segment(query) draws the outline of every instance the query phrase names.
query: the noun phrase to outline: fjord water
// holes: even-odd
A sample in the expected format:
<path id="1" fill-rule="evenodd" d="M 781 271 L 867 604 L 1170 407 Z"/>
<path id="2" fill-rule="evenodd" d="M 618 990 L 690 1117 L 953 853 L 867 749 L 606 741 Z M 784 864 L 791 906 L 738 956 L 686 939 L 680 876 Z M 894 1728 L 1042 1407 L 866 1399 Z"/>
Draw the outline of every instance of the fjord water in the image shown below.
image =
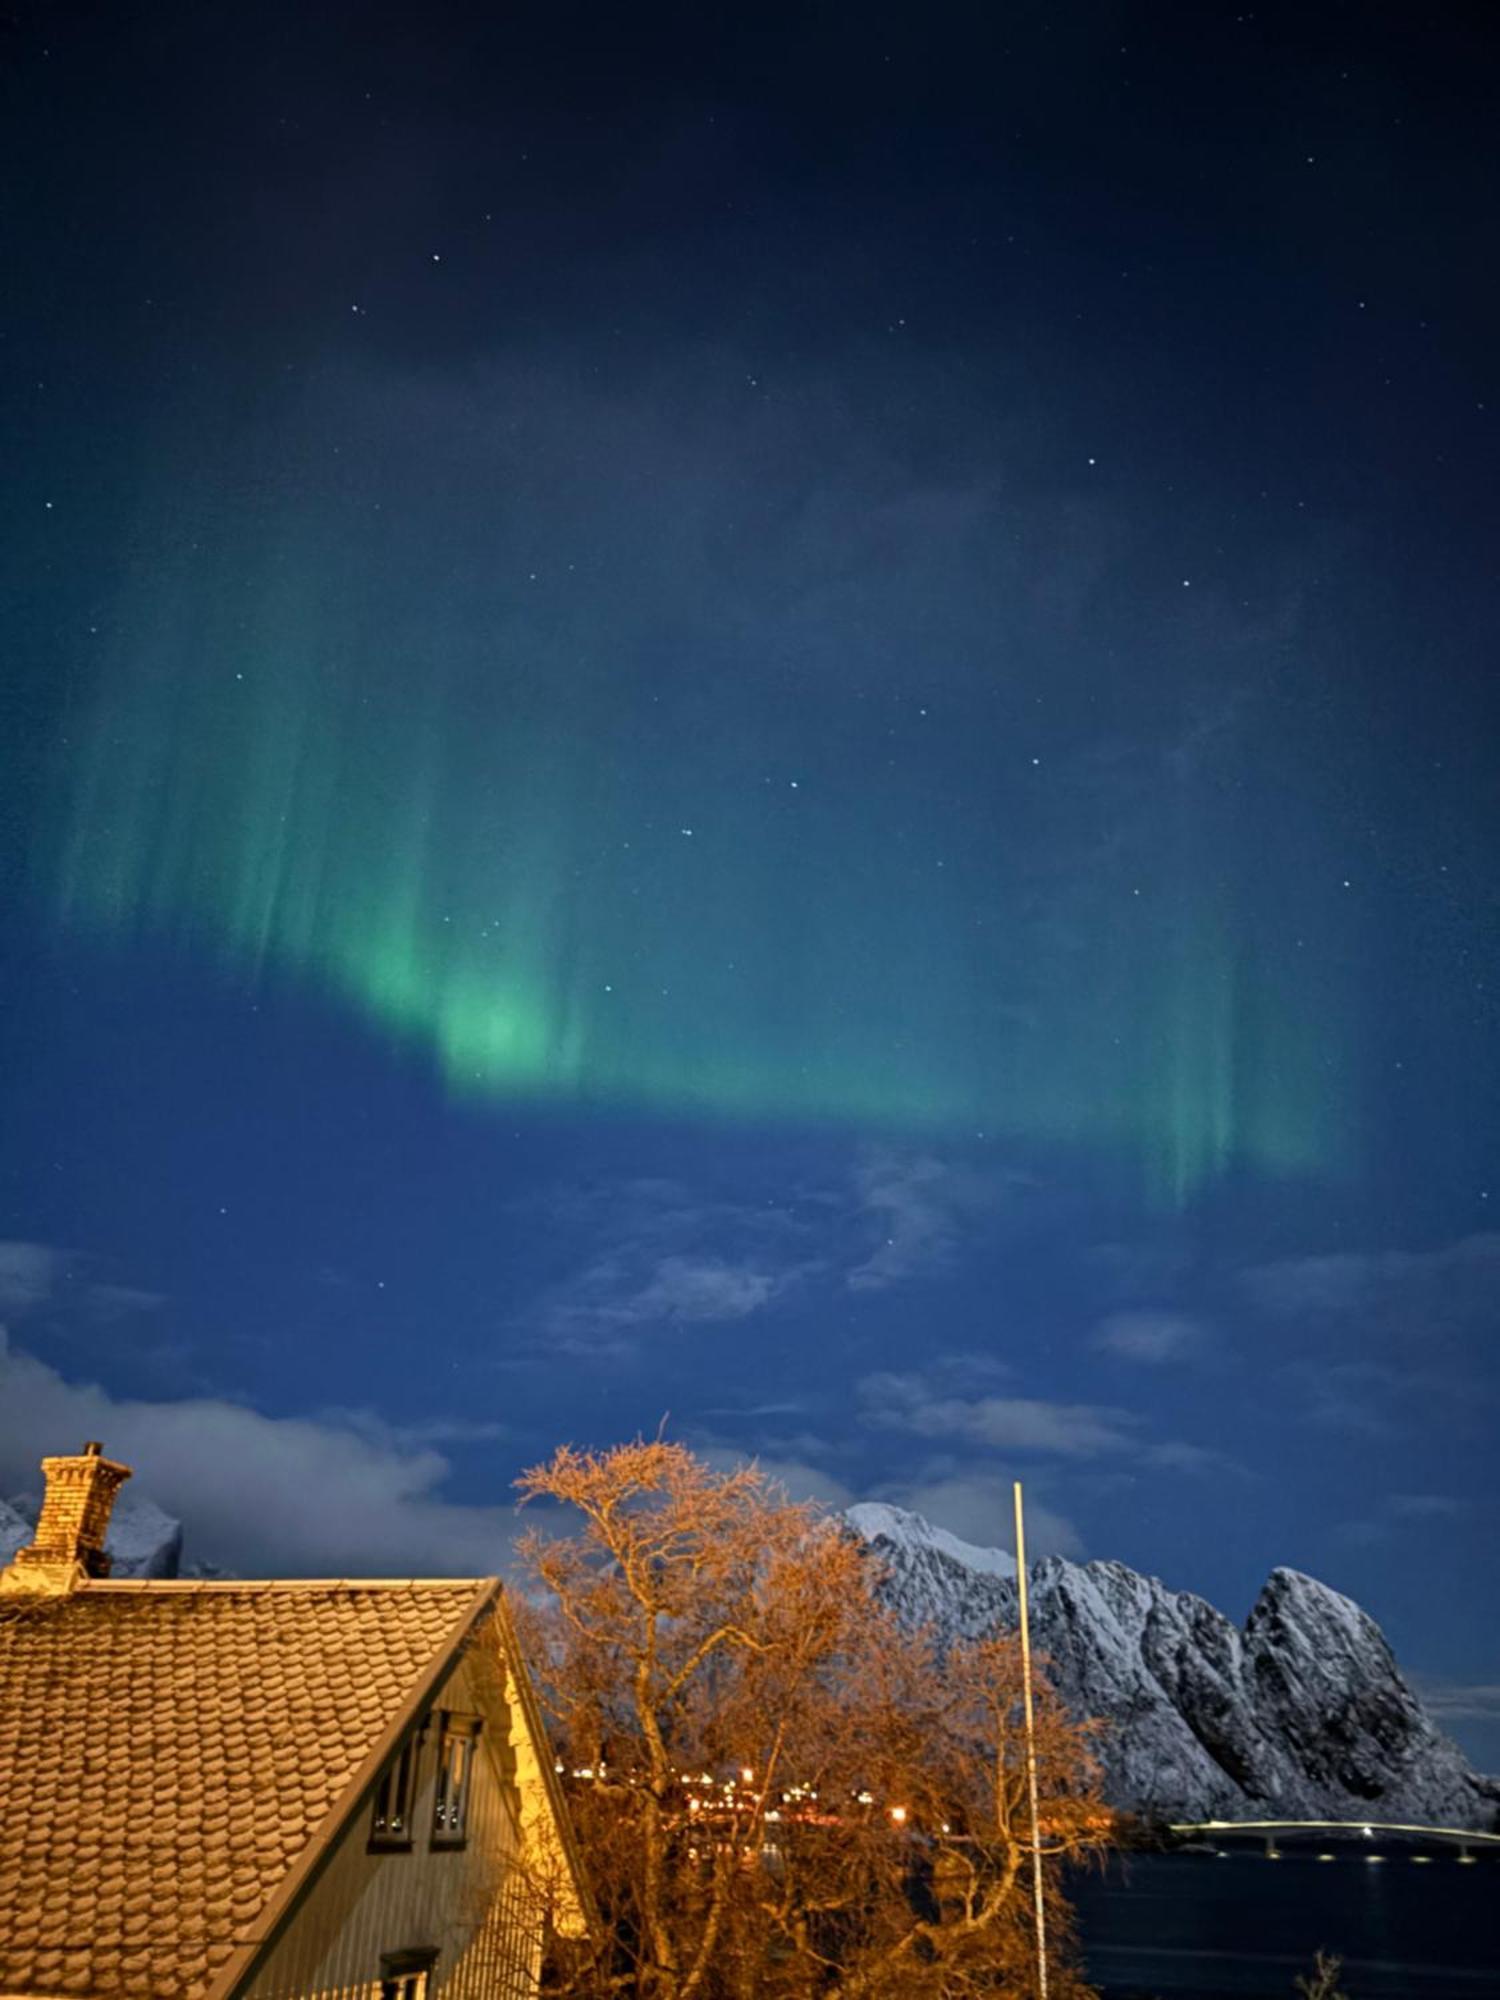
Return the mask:
<path id="1" fill-rule="evenodd" d="M 1340 1988 L 1353 2000 L 1493 2000 L 1500 1995 L 1500 1863 L 1484 1859 L 1466 1867 L 1450 1856 L 1436 1855 L 1425 1865 L 1395 1853 L 1378 1865 L 1346 1854 L 1326 1864 L 1309 1855 L 1285 1855 L 1277 1862 L 1244 1852 L 1220 1858 L 1197 1854 L 1127 1856 L 1112 1860 L 1105 1873 L 1079 1877 L 1073 1887 L 1089 1977 L 1109 2000 L 1294 2000 L 1296 1977 L 1309 1971 L 1319 1947 L 1343 1960 Z"/>

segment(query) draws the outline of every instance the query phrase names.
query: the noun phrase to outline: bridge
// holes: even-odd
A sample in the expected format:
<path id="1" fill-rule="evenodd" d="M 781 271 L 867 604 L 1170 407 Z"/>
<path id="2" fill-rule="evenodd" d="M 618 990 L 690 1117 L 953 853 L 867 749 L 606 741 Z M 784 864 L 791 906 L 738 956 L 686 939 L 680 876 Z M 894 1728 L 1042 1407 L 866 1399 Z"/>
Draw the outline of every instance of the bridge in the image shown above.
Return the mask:
<path id="1" fill-rule="evenodd" d="M 1240 1838 L 1261 1840 L 1267 1858 L 1280 1858 L 1282 1841 L 1296 1841 L 1299 1845 L 1318 1834 L 1347 1842 L 1376 1843 L 1394 1837 L 1399 1844 L 1423 1840 L 1458 1847 L 1458 1861 L 1472 1864 L 1477 1852 L 1500 1855 L 1500 1834 L 1469 1829 L 1371 1821 L 1297 1820 L 1211 1821 L 1195 1823 L 1172 1823 L 1169 1830 L 1178 1837 L 1218 1842 Z M 1372 1863 L 1386 1857 L 1371 1845 L 1363 1857 Z M 1323 1850 L 1316 1857 L 1321 1860 L 1335 1860 L 1335 1854 Z M 1431 1860 L 1430 1855 L 1412 1855 L 1414 1861 Z"/>

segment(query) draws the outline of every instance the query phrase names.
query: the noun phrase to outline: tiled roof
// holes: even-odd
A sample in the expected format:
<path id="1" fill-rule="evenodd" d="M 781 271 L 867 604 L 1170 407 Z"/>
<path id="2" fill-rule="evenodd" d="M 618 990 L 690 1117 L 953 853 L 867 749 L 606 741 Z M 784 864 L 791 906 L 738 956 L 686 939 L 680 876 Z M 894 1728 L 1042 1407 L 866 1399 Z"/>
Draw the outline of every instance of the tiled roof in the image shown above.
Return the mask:
<path id="1" fill-rule="evenodd" d="M 405 1714 L 413 1710 L 497 1586 L 464 1582 L 354 1583 L 90 1583 L 61 1598 L 0 1598 L 0 1994 L 150 1995 L 153 2000 L 196 2000 L 241 1948 L 259 1937 L 277 1891 L 317 1837 L 337 1830 L 332 1816 Z"/>

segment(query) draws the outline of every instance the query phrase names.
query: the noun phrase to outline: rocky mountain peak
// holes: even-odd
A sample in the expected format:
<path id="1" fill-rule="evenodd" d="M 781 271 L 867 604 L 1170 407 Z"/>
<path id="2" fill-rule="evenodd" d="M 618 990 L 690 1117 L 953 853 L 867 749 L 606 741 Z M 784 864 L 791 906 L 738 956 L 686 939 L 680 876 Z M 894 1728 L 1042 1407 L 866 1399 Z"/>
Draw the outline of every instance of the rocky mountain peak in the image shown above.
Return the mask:
<path id="1" fill-rule="evenodd" d="M 1242 1628 L 1202 1598 L 1109 1560 L 1077 1564 L 1055 1556 L 1031 1566 L 1029 1576 L 1033 1645 L 1072 1712 L 1107 1720 L 1103 1751 L 1108 1795 L 1121 1807 L 1168 1819 L 1282 1817 L 1396 1818 L 1488 1828 L 1500 1806 L 1500 1784 L 1475 1776 L 1455 1745 L 1438 1731 L 1403 1678 L 1379 1626 L 1351 1599 L 1293 1568 L 1273 1570 Z M 1019 1615 L 1014 1560 L 1001 1550 L 978 1550 L 908 1512 L 865 1503 L 845 1517 L 883 1565 L 882 1593 L 902 1617 L 956 1639 L 1014 1626 Z"/>

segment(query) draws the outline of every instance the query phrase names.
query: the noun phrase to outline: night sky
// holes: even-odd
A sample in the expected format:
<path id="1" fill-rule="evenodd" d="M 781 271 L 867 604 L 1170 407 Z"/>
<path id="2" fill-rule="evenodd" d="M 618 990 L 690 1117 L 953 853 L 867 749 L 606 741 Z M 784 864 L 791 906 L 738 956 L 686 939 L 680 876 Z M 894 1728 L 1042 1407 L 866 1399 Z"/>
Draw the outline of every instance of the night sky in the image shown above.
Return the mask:
<path id="1" fill-rule="evenodd" d="M 980 1542 L 1005 1540 L 1009 1480 L 1024 1477 L 1041 1549 L 1122 1559 L 1243 1615 L 1269 1566 L 1303 1567 L 1363 1601 L 1475 1754 L 1500 1761 L 1500 1612 L 1493 1586 L 1500 1282 L 1500 695 L 1496 688 L 1500 38 L 1485 6 L 827 5 L 724 7 L 17 4 L 0 27 L 0 675 L 0 1318 L 0 1493 L 35 1485 L 35 1458 L 99 1435 L 188 1526 L 192 1554 L 248 1572 L 484 1571 L 505 1563 L 511 1478 L 554 1446 L 668 1429 L 721 1462 L 755 1451 L 800 1493 L 895 1499 Z"/>

